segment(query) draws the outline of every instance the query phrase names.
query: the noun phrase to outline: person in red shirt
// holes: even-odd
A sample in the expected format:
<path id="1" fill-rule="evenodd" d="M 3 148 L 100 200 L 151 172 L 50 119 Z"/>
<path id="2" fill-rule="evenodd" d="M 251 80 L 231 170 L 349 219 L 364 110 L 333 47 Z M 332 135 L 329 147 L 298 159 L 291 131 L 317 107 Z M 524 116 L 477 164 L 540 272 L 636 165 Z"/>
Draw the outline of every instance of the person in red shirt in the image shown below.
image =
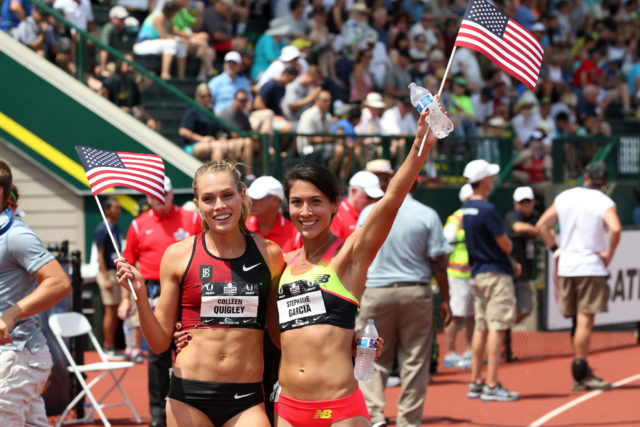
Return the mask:
<path id="1" fill-rule="evenodd" d="M 345 239 L 355 231 L 360 213 L 365 207 L 381 198 L 384 194 L 377 176 L 371 172 L 365 171 L 359 171 L 350 179 L 347 199 L 342 200 L 332 221 L 330 229 L 332 233 L 340 238 Z"/>
<path id="2" fill-rule="evenodd" d="M 247 190 L 247 194 L 251 200 L 251 214 L 246 221 L 246 225 L 249 230 L 265 238 L 274 242 L 280 246 L 284 253 L 287 253 L 302 246 L 300 234 L 291 221 L 285 218 L 281 212 L 281 206 L 284 199 L 284 192 L 282 184 L 276 179 L 270 176 L 263 176 L 258 178 L 251 184 Z"/>
<path id="3" fill-rule="evenodd" d="M 153 307 L 160 294 L 160 262 L 165 251 L 171 244 L 183 240 L 187 237 L 201 232 L 201 220 L 196 212 L 184 210 L 173 203 L 174 195 L 170 179 L 165 176 L 165 203 L 147 196 L 150 209 L 132 221 L 126 237 L 126 246 L 123 256 L 132 265 L 138 266 L 147 287 L 150 301 Z M 169 388 L 169 370 L 171 366 L 171 349 L 159 354 L 150 353 L 148 362 L 150 411 L 152 417 L 151 426 L 165 426 L 165 401 Z M 130 299 L 124 298 L 125 306 L 120 307 L 120 312 L 127 310 L 130 305 Z M 137 312 L 132 318 L 134 326 L 139 326 Z"/>

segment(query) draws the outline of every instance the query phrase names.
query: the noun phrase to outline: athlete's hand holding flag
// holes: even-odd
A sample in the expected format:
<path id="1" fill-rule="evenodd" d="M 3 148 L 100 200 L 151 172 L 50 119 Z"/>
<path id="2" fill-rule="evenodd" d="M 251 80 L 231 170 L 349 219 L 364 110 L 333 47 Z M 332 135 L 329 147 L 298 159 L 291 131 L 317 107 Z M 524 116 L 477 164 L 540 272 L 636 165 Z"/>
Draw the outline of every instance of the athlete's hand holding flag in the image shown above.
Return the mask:
<path id="1" fill-rule="evenodd" d="M 86 174 L 89 184 L 118 257 L 122 257 L 111 231 L 110 227 L 97 196 L 100 192 L 115 186 L 123 186 L 143 193 L 164 202 L 164 177 L 165 173 L 164 164 L 161 157 L 156 155 L 109 151 L 83 146 L 76 146 L 77 152 Z M 137 299 L 130 280 L 129 285 L 132 295 Z"/>

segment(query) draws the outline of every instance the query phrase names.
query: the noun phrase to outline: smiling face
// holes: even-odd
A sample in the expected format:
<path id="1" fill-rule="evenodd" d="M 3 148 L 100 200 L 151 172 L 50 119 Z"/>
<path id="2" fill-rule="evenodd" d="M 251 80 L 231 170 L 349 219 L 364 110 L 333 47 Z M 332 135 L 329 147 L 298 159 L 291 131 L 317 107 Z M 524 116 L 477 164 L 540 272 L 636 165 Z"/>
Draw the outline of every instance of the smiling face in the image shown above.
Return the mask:
<path id="1" fill-rule="evenodd" d="M 239 222 L 242 220 L 242 207 L 246 197 L 245 191 L 240 192 L 236 181 L 230 173 L 225 171 L 219 171 L 215 173 L 205 174 L 198 177 L 196 184 L 197 188 L 196 197 L 194 200 L 197 210 L 203 220 L 213 232 L 225 234 L 237 230 Z"/>
<path id="2" fill-rule="evenodd" d="M 291 220 L 301 234 L 303 238 L 313 238 L 318 236 L 324 232 L 331 226 L 332 215 L 336 213 L 338 205 L 338 200 L 332 201 L 317 187 L 308 181 L 302 180 L 297 180 L 292 183 L 289 192 L 289 209 Z"/>

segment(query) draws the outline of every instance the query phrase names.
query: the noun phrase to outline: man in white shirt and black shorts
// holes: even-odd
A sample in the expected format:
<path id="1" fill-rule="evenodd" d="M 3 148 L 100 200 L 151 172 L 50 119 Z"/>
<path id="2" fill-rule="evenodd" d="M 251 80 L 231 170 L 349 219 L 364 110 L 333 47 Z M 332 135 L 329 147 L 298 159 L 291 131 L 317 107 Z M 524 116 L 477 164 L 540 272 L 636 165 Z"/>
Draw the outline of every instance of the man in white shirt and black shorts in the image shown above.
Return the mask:
<path id="1" fill-rule="evenodd" d="M 558 259 L 557 271 L 559 278 L 558 304 L 560 312 L 566 317 L 576 316 L 576 327 L 573 339 L 575 358 L 572 364 L 573 390 L 602 390 L 611 388 L 611 384 L 595 376 L 586 360 L 588 352 L 590 337 L 594 324 L 595 312 L 606 312 L 609 293 L 607 278 L 609 274 L 607 268 L 614 254 L 620 238 L 621 227 L 614 202 L 600 190 L 607 184 L 608 172 L 604 162 L 595 162 L 588 165 L 585 171 L 583 186 L 567 190 L 558 195 L 536 224 L 540 237 Z M 559 244 L 555 243 L 552 230 L 556 220 L 560 224 Z"/>

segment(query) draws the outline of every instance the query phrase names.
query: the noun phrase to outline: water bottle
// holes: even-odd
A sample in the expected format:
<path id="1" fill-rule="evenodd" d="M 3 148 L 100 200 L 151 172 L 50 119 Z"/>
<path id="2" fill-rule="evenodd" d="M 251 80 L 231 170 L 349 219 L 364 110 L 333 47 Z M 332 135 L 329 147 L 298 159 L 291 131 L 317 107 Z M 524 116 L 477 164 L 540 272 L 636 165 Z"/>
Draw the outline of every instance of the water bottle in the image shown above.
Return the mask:
<path id="1" fill-rule="evenodd" d="M 411 103 L 417 110 L 420 114 L 425 108 L 429 108 L 430 113 L 428 114 L 427 120 L 433 133 L 440 139 L 444 138 L 450 134 L 453 130 L 454 126 L 450 119 L 440 110 L 438 103 L 435 98 L 428 89 L 417 85 L 412 82 L 409 85 Z"/>
<path id="2" fill-rule="evenodd" d="M 130 316 L 127 316 L 123 322 L 123 329 L 125 340 L 125 342 L 127 349 L 132 349 L 136 347 L 136 339 L 133 325 Z"/>
<path id="3" fill-rule="evenodd" d="M 374 361 L 376 350 L 374 343 L 379 336 L 375 327 L 373 319 L 368 319 L 362 329 L 357 332 L 356 348 L 357 352 L 354 373 L 356 379 L 360 381 L 372 381 L 374 370 Z"/>

